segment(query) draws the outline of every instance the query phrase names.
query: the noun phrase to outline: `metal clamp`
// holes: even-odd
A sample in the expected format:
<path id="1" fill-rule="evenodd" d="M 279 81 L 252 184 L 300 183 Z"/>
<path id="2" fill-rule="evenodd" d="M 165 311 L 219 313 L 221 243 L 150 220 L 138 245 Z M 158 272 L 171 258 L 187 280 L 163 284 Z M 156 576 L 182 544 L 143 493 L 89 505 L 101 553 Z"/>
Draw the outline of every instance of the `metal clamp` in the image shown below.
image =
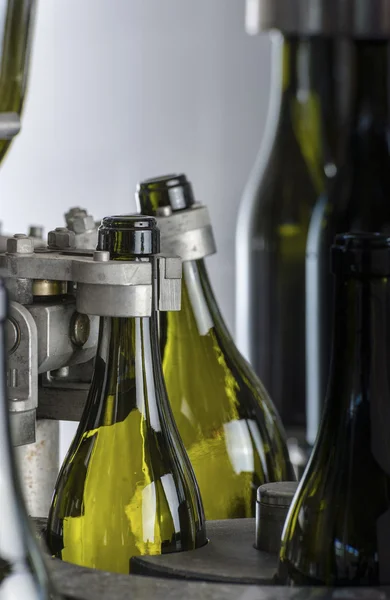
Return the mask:
<path id="1" fill-rule="evenodd" d="M 37 345 L 38 336 L 36 323 L 27 308 L 15 302 L 11 302 L 10 306 L 7 329 L 8 359 L 7 384 L 8 396 L 10 403 L 10 414 L 13 442 L 15 446 L 33 442 L 35 438 L 35 426 L 37 402 L 38 397 L 37 393 L 38 375 L 37 358 L 38 354 Z"/>
<path id="2" fill-rule="evenodd" d="M 181 286 L 181 258 L 158 256 L 150 259 L 137 261 L 111 261 L 105 252 L 97 252 L 80 255 L 74 249 L 61 252 L 48 250 L 32 253 L 0 254 L 0 268 L 6 269 L 6 278 L 71 281 L 77 284 L 76 294 L 76 307 L 79 312 L 91 315 L 114 317 L 151 316 L 154 304 L 153 287 L 157 285 L 157 307 L 161 310 L 180 310 Z"/>
<path id="3" fill-rule="evenodd" d="M 189 261 L 201 259 L 216 252 L 216 247 L 207 206 L 196 204 L 189 209 L 173 212 L 166 216 L 156 216 L 157 222 L 161 235 L 161 249 L 164 254 L 170 255 L 174 254 L 180 256 L 183 261 Z"/>
<path id="4" fill-rule="evenodd" d="M 73 280 L 77 282 L 76 301 L 78 310 L 87 314 L 111 317 L 144 317 L 151 316 L 154 304 L 154 287 L 157 283 L 157 307 L 159 311 L 180 310 L 181 306 L 181 258 L 158 256 L 151 260 L 135 262 L 110 261 L 104 262 L 96 251 L 94 255 L 95 262 L 75 261 L 73 265 Z"/>
<path id="5" fill-rule="evenodd" d="M 254 35 L 264 31 L 275 29 L 280 30 L 283 34 L 316 36 L 319 35 L 342 36 L 371 39 L 386 38 L 390 35 L 390 8 L 388 0 L 324 0 L 247 0 L 246 7 L 246 29 L 249 34 Z"/>

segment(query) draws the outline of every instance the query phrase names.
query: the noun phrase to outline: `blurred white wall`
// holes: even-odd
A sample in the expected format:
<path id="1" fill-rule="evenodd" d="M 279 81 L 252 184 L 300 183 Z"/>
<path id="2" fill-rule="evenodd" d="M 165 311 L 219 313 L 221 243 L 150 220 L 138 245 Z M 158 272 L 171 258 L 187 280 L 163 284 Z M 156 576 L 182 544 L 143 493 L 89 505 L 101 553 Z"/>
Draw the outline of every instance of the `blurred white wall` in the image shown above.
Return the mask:
<path id="1" fill-rule="evenodd" d="M 1 220 L 7 232 L 25 232 L 29 224 L 43 224 L 47 229 L 63 224 L 63 214 L 72 204 L 87 207 L 97 218 L 112 213 L 128 212 L 135 209 L 134 194 L 136 183 L 142 178 L 180 171 L 185 172 L 193 183 L 198 200 L 210 206 L 219 253 L 208 260 L 210 274 L 220 306 L 229 326 L 233 329 L 234 297 L 234 234 L 240 196 L 259 147 L 267 113 L 270 51 L 268 37 L 248 37 L 244 30 L 244 0 L 39 0 L 36 31 L 28 95 L 23 118 L 22 132 L 15 142 L 3 164 L 0 178 Z M 70 426 L 63 429 L 62 456 L 69 443 Z"/>

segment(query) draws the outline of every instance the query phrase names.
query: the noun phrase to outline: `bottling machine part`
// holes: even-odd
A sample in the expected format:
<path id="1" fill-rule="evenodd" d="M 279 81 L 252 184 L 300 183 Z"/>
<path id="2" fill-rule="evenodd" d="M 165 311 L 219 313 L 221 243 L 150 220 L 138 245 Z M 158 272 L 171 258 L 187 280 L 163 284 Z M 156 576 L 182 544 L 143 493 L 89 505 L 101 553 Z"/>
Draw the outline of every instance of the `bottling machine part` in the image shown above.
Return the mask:
<path id="1" fill-rule="evenodd" d="M 208 208 L 203 205 L 195 203 L 190 208 L 176 211 L 168 210 L 171 207 L 162 207 L 166 210 L 159 211 L 156 217 L 158 228 L 160 229 L 161 237 L 160 242 L 162 253 L 169 255 L 177 255 L 181 257 L 182 261 L 190 261 L 204 258 L 216 252 L 216 247 L 211 224 Z"/>
<path id="2" fill-rule="evenodd" d="M 390 5 L 388 0 L 246 0 L 246 29 L 248 34 L 255 35 L 263 31 L 275 29 L 289 35 L 326 36 L 342 36 L 371 39 L 387 38 L 390 34 Z"/>

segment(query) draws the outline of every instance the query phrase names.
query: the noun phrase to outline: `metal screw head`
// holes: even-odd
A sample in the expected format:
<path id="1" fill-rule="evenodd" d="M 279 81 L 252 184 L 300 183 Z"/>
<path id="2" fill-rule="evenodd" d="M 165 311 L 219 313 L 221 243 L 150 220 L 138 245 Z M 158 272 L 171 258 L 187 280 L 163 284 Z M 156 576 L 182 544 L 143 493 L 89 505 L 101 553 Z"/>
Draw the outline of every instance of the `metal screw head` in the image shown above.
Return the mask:
<path id="1" fill-rule="evenodd" d="M 24 234 L 17 234 L 12 238 L 7 239 L 7 253 L 14 254 L 30 254 L 34 253 L 34 244 L 32 239 L 28 237 Z"/>
<path id="2" fill-rule="evenodd" d="M 90 320 L 88 315 L 76 312 L 75 312 L 72 318 L 70 326 L 70 337 L 73 344 L 80 347 L 84 345 L 87 341 L 89 337 L 90 333 Z"/>
<path id="3" fill-rule="evenodd" d="M 76 242 L 75 233 L 63 227 L 59 227 L 52 231 L 48 232 L 48 247 L 52 249 L 70 249 L 75 248 Z"/>

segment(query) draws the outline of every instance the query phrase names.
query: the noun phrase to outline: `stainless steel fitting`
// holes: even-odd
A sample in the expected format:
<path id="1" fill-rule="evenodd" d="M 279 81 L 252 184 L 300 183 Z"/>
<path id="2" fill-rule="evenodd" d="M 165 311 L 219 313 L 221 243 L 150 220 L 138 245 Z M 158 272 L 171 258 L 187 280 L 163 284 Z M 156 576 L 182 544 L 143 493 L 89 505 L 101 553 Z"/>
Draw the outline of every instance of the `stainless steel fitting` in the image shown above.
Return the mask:
<path id="1" fill-rule="evenodd" d="M 160 211 L 156 216 L 157 224 L 161 234 L 160 241 L 162 253 L 169 255 L 179 255 L 183 261 L 189 261 L 201 259 L 216 252 L 216 247 L 209 215 L 208 208 L 201 204 L 194 204 L 191 208 L 178 211 L 165 210 L 171 207 L 164 207 L 165 211 Z"/>
<path id="2" fill-rule="evenodd" d="M 246 7 L 246 29 L 248 33 L 253 35 L 263 31 L 276 29 L 285 34 L 296 35 L 321 36 L 343 36 L 368 39 L 387 38 L 390 34 L 390 4 L 388 0 L 247 0 Z"/>

